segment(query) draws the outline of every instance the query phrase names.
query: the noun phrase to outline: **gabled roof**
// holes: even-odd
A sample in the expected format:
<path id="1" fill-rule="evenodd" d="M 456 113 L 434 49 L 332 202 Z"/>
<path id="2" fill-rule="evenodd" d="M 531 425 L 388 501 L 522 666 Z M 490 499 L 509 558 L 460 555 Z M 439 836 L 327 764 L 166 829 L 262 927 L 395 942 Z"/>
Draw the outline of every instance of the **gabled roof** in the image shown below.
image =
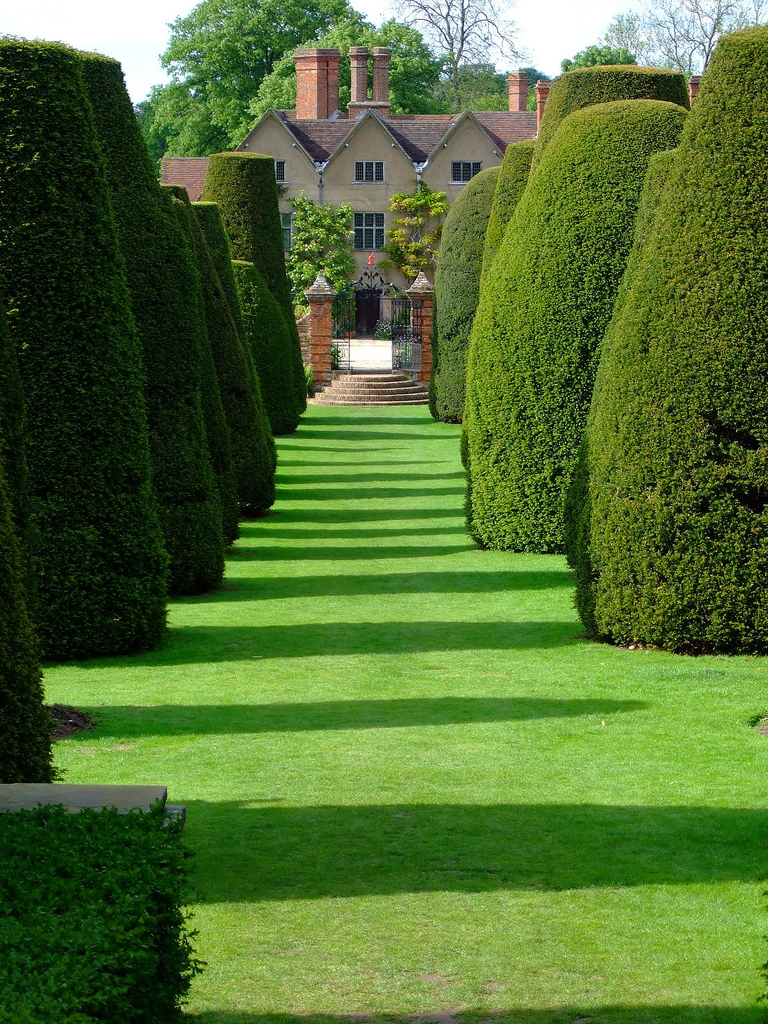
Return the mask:
<path id="1" fill-rule="evenodd" d="M 536 112 L 464 112 L 460 114 L 430 115 L 385 115 L 367 110 L 359 119 L 340 116 L 334 120 L 296 120 L 295 111 L 270 111 L 284 126 L 296 142 L 315 162 L 324 163 L 330 160 L 341 148 L 358 125 L 366 118 L 374 117 L 387 131 L 408 158 L 415 163 L 424 163 L 438 148 L 461 122 L 467 119 L 474 120 L 493 146 L 503 152 L 508 144 L 535 137 L 536 131 Z M 263 118 L 246 138 L 251 139 L 263 122 Z"/>
<path id="2" fill-rule="evenodd" d="M 182 185 L 186 188 L 190 201 L 195 202 L 199 200 L 202 194 L 208 163 L 208 157 L 164 157 L 161 162 L 161 183 Z"/>

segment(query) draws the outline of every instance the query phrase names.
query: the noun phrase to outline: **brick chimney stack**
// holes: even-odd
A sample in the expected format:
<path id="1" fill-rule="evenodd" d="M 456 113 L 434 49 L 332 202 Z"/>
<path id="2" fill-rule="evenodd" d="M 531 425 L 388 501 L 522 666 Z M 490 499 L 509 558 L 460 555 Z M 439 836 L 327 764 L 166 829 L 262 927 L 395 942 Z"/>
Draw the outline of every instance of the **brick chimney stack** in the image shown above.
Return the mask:
<path id="1" fill-rule="evenodd" d="M 349 55 L 351 71 L 351 103 L 355 104 L 367 101 L 368 97 L 368 48 L 363 46 L 356 46 L 349 49 Z"/>
<path id="2" fill-rule="evenodd" d="M 699 91 L 701 80 L 701 76 L 697 75 L 691 75 L 688 85 L 689 95 L 689 101 L 691 108 Z"/>
<path id="3" fill-rule="evenodd" d="M 528 88 L 528 79 L 525 72 L 520 70 L 511 72 L 507 77 L 508 91 L 508 108 L 510 112 L 519 112 L 527 110 Z"/>
<path id="4" fill-rule="evenodd" d="M 373 64 L 373 78 L 372 99 L 367 98 L 368 49 L 364 47 L 353 47 L 349 50 L 351 70 L 351 98 L 348 107 L 348 116 L 356 119 L 369 109 L 381 115 L 388 116 L 391 109 L 388 97 L 388 86 L 390 51 L 389 47 L 376 47 L 372 48 Z"/>
<path id="5" fill-rule="evenodd" d="M 372 51 L 373 57 L 373 78 L 372 99 L 374 103 L 382 106 L 386 105 L 389 113 L 388 84 L 390 57 L 390 47 L 374 47 Z"/>
<path id="6" fill-rule="evenodd" d="M 537 135 L 540 130 L 546 101 L 551 87 L 551 82 L 545 79 L 541 79 L 536 82 L 535 90 L 537 102 Z"/>
<path id="7" fill-rule="evenodd" d="M 339 70 L 340 54 L 337 49 L 308 48 L 297 50 L 294 54 L 297 76 L 296 120 L 311 120 L 326 119 L 339 110 Z"/>

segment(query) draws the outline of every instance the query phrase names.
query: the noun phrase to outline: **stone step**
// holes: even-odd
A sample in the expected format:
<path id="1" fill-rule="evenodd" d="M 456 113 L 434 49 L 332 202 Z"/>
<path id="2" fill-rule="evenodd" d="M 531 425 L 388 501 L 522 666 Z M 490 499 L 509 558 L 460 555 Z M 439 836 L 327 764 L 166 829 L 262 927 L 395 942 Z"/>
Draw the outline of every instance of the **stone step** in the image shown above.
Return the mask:
<path id="1" fill-rule="evenodd" d="M 317 405 L 330 406 L 390 406 L 421 405 L 428 404 L 428 396 L 413 398 L 393 400 L 394 399 L 358 399 L 340 398 L 333 396 L 326 397 L 318 395 L 310 401 Z"/>
<path id="2" fill-rule="evenodd" d="M 416 392 L 421 392 L 425 389 L 417 385 L 409 384 L 404 384 L 397 386 L 377 387 L 373 385 L 354 387 L 347 385 L 331 385 L 326 390 L 338 394 L 345 394 L 350 396 L 361 395 L 388 395 L 394 397 L 400 395 L 406 395 Z"/>

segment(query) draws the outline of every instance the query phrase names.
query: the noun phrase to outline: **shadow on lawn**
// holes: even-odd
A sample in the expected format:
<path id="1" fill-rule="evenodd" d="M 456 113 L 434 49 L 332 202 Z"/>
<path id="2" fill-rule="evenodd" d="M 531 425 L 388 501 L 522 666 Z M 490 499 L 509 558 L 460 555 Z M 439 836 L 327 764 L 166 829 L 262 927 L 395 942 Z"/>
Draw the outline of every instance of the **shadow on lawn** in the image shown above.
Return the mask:
<path id="1" fill-rule="evenodd" d="M 181 664 L 201 664 L 253 659 L 273 659 L 360 655 L 398 656 L 405 653 L 467 650 L 490 651 L 547 650 L 580 642 L 579 624 L 575 621 L 536 621 L 515 622 L 415 621 L 305 623 L 300 625 L 236 626 L 194 626 L 169 628 L 165 645 L 153 652 L 142 653 L 119 659 L 93 659 L 78 664 L 83 671 L 102 671 L 105 664 L 119 664 L 121 660 L 133 667 Z"/>
<path id="2" fill-rule="evenodd" d="M 225 602 L 286 599 L 325 596 L 370 596 L 411 593 L 422 594 L 468 594 L 534 591 L 573 586 L 573 578 L 569 569 L 547 571 L 456 572 L 425 572 L 357 575 L 309 575 L 301 577 L 235 578 L 226 582 L 224 588 L 196 599 L 202 604 Z"/>
<path id="3" fill-rule="evenodd" d="M 433 508 L 383 509 L 296 509 L 280 506 L 264 518 L 240 523 L 242 536 L 257 535 L 260 523 L 277 522 L 320 522 L 338 525 L 349 523 L 356 524 L 360 522 L 391 522 L 448 518 L 455 519 L 464 517 L 461 507 Z"/>
<path id="4" fill-rule="evenodd" d="M 408 498 L 431 499 L 437 496 L 452 496 L 459 499 L 463 492 L 461 486 L 457 484 L 441 487 L 428 486 L 412 487 L 375 487 L 371 486 L 326 488 L 321 487 L 327 481 L 321 476 L 317 476 L 315 486 L 305 487 L 288 487 L 285 482 L 278 481 L 278 486 L 286 486 L 285 492 L 280 495 L 279 500 L 286 501 L 351 501 Z"/>
<path id="5" fill-rule="evenodd" d="M 251 800 L 212 802 L 187 800 L 186 838 L 195 852 L 196 887 L 206 902 L 247 902 L 352 897 L 413 892 L 482 892 L 502 890 L 556 891 L 597 888 L 614 890 L 618 898 L 626 888 L 644 885 L 690 885 L 737 880 L 757 884 L 765 872 L 764 837 L 768 828 L 768 810 L 697 806 L 641 806 L 537 804 L 494 805 L 450 804 L 399 804 L 348 806 L 279 806 L 285 800 L 279 789 L 260 788 L 255 776 Z"/>
<path id="6" fill-rule="evenodd" d="M 297 528 L 277 526 L 273 529 L 259 525 L 257 540 L 264 537 L 277 538 L 308 539 L 322 540 L 332 536 L 342 542 L 354 538 L 370 538 L 387 539 L 394 536 L 422 536 L 429 537 L 438 534 L 462 534 L 465 538 L 467 532 L 464 525 L 447 526 L 407 527 L 392 529 L 386 525 L 366 528 L 352 528 L 347 526 L 332 533 L 318 528 Z"/>
<path id="7" fill-rule="evenodd" d="M 256 734 L 260 733 L 376 729 L 507 722 L 592 715 L 604 719 L 611 715 L 647 709 L 651 705 L 642 701 L 599 699 L 496 698 L 437 697 L 233 705 L 179 705 L 86 707 L 82 709 L 98 719 L 107 717 L 106 728 L 118 730 L 121 737 L 132 738 L 143 736 Z M 73 739 L 91 743 L 94 737 L 92 733 L 81 733 Z"/>
<path id="8" fill-rule="evenodd" d="M 301 474 L 290 472 L 278 473 L 278 483 L 286 485 L 303 484 L 308 484 L 312 485 L 334 483 L 347 484 L 368 482 L 374 484 L 389 481 L 418 480 L 442 480 L 447 481 L 453 479 L 464 482 L 466 475 L 463 470 L 453 471 L 447 471 L 440 473 L 383 473 L 378 471 L 363 473 L 347 473 L 343 471 L 344 462 L 336 461 L 334 465 L 338 472 L 334 474 L 301 473 Z M 302 468 L 307 469 L 307 464 L 303 463 Z M 459 488 L 453 487 L 451 493 Z M 436 492 L 428 490 L 430 494 Z M 423 493 L 428 493 L 426 488 Z"/>
<path id="9" fill-rule="evenodd" d="M 212 1011 L 199 1014 L 185 1014 L 184 1018 L 196 1024 L 760 1024 L 766 1020 L 766 1011 L 756 1004 L 752 1007 L 739 1008 L 709 1005 L 645 1006 L 577 1006 L 540 1009 L 513 1008 L 493 1011 L 479 1009 L 438 1011 L 420 1014 L 302 1014 L 298 1015 L 274 1013 L 270 1014 L 233 1013 Z"/>
<path id="10" fill-rule="evenodd" d="M 422 542 L 409 545 L 384 545 L 372 546 L 350 545 L 332 545 L 312 547 L 303 544 L 294 548 L 284 546 L 251 548 L 246 546 L 239 546 L 228 552 L 228 558 L 238 562 L 253 560 L 260 563 L 280 561 L 330 561 L 355 560 L 372 561 L 388 559 L 430 558 L 477 550 L 476 546 L 465 539 L 464 543 L 458 541 L 451 545 L 433 545 Z"/>

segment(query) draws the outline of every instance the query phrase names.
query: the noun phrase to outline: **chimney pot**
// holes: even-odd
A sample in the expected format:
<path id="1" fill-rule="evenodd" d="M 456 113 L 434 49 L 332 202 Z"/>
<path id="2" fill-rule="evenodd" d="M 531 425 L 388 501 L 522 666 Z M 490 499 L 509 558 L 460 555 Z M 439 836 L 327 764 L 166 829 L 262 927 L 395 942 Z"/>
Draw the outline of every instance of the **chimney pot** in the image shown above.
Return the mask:
<path id="1" fill-rule="evenodd" d="M 358 103 L 366 101 L 368 97 L 368 48 L 363 46 L 357 46 L 349 48 L 349 55 L 351 71 L 351 103 Z"/>
<path id="2" fill-rule="evenodd" d="M 372 51 L 374 68 L 373 75 L 372 101 L 387 108 L 389 104 L 388 95 L 388 83 L 390 56 L 390 47 L 374 47 Z"/>

